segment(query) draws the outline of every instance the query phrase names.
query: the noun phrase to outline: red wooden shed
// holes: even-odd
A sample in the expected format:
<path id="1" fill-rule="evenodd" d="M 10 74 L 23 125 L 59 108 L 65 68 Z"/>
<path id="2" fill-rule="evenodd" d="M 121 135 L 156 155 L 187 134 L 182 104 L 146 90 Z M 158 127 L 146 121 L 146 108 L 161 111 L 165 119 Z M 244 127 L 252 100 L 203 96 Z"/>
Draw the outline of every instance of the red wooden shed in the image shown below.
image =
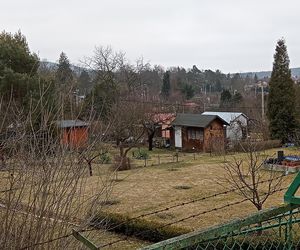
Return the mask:
<path id="1" fill-rule="evenodd" d="M 60 120 L 62 121 L 57 121 L 57 126 L 62 130 L 61 137 L 61 142 L 62 144 L 72 148 L 81 148 L 87 146 L 88 140 L 88 131 L 89 123 L 79 120 Z"/>

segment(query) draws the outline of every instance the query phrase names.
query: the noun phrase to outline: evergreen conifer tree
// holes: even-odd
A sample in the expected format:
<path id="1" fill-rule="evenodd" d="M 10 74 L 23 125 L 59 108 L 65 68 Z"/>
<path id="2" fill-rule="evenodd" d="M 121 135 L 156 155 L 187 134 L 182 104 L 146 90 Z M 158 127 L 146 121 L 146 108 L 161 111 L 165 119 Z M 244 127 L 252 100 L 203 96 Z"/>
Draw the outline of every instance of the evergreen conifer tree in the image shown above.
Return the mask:
<path id="1" fill-rule="evenodd" d="M 76 102 L 76 86 L 74 85 L 73 72 L 71 69 L 69 60 L 67 56 L 63 51 L 60 55 L 58 67 L 55 73 L 56 86 L 57 94 L 59 98 L 60 102 L 60 106 L 62 107 L 65 117 L 65 118 L 72 119 L 75 115 L 75 111 L 77 103 Z"/>
<path id="2" fill-rule="evenodd" d="M 58 68 L 56 72 L 56 80 L 58 84 L 64 85 L 68 85 L 72 82 L 73 78 L 73 73 L 70 67 L 70 63 L 68 58 L 66 54 L 63 51 L 60 55 L 59 61 Z"/>
<path id="3" fill-rule="evenodd" d="M 37 70 L 39 66 L 39 60 L 36 54 L 30 52 L 25 36 L 19 31 L 15 34 L 8 33 L 4 31 L 0 35 L 0 97 L 2 96 L 5 98 L 9 99 L 11 95 L 15 101 L 24 107 L 28 105 L 28 98 L 34 94 L 38 88 Z"/>
<path id="4" fill-rule="evenodd" d="M 273 68 L 269 85 L 270 85 L 270 89 L 267 106 L 268 108 L 267 114 L 269 121 L 269 127 L 272 140 L 273 139 L 279 139 L 283 142 L 289 141 L 291 136 L 294 132 L 297 126 L 297 123 L 295 115 L 295 94 L 294 83 L 291 77 L 291 72 L 289 68 L 289 59 L 284 39 L 281 39 L 277 42 L 276 51 L 274 55 L 274 59 Z"/>
<path id="5" fill-rule="evenodd" d="M 78 84 L 79 90 L 81 94 L 89 94 L 92 89 L 92 82 L 88 72 L 85 70 L 83 70 L 80 75 L 78 79 Z"/>
<path id="6" fill-rule="evenodd" d="M 230 91 L 225 89 L 225 90 L 222 91 L 221 96 L 220 103 L 220 107 L 229 107 L 231 104 L 232 100 L 232 96 L 230 92 Z"/>

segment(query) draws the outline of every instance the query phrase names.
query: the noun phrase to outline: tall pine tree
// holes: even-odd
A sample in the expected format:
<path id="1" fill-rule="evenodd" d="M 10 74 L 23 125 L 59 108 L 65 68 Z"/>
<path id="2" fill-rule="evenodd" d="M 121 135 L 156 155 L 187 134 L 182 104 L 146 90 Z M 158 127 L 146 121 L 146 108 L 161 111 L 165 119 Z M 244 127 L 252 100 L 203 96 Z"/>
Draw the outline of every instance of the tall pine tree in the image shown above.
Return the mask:
<path id="1" fill-rule="evenodd" d="M 274 59 L 273 68 L 269 85 L 270 85 L 270 90 L 268 98 L 268 110 L 267 114 L 269 121 L 269 127 L 272 140 L 273 139 L 279 139 L 283 142 L 288 142 L 291 136 L 294 132 L 297 126 L 296 114 L 295 107 L 295 94 L 294 83 L 291 77 L 291 72 L 289 68 L 289 59 L 284 39 L 281 39 L 277 42 L 276 51 L 274 55 Z"/>
<path id="2" fill-rule="evenodd" d="M 63 52 L 60 54 L 58 67 L 56 73 L 56 80 L 58 84 L 65 85 L 70 85 L 73 79 L 73 73 L 70 67 L 70 63 L 68 58 L 66 54 Z"/>
<path id="3" fill-rule="evenodd" d="M 77 116 L 76 111 L 76 100 L 74 95 L 75 89 L 76 91 L 76 86 L 74 85 L 73 72 L 71 69 L 70 62 L 67 56 L 63 51 L 60 55 L 59 60 L 58 67 L 55 73 L 56 84 L 57 96 L 59 97 L 60 103 L 60 108 L 61 106 L 65 117 L 65 118 L 72 119 Z"/>

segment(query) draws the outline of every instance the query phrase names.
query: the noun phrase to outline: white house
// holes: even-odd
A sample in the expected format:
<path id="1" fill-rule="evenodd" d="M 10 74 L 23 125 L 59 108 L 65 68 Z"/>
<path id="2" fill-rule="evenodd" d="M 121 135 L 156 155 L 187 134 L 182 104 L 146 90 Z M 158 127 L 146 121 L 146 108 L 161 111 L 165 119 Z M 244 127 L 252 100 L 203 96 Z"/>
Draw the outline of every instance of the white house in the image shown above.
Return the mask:
<path id="1" fill-rule="evenodd" d="M 205 112 L 201 114 L 208 115 L 217 115 L 229 124 L 230 124 L 226 129 L 226 135 L 227 139 L 234 140 L 240 140 L 246 137 L 247 135 L 247 131 L 248 119 L 249 119 L 245 114 L 238 112 Z"/>

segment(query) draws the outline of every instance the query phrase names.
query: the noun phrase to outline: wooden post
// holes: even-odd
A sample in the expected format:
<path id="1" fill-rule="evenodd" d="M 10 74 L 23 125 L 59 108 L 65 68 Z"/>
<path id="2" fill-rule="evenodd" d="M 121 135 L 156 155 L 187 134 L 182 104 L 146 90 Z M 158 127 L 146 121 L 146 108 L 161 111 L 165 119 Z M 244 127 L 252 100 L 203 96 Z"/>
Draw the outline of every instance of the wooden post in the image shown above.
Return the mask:
<path id="1" fill-rule="evenodd" d="M 97 250 L 100 249 L 100 248 L 96 246 L 96 245 L 81 234 L 80 233 L 73 229 L 72 232 L 73 236 L 78 240 L 83 243 L 86 247 L 93 250 Z"/>

